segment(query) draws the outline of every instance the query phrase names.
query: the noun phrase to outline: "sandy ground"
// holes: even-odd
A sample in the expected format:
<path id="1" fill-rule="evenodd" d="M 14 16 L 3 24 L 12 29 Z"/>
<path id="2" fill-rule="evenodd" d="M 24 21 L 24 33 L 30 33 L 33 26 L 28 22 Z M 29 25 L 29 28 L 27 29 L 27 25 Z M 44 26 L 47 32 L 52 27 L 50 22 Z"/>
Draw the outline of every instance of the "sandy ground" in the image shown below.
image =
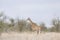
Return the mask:
<path id="1" fill-rule="evenodd" d="M 9 33 L 2 33 L 1 37 L 0 35 L 0 40 L 60 40 L 60 33 L 56 33 L 52 32 L 48 33 L 42 33 L 38 34 L 34 33 L 24 33 L 26 32 L 22 33 L 13 32 Z"/>

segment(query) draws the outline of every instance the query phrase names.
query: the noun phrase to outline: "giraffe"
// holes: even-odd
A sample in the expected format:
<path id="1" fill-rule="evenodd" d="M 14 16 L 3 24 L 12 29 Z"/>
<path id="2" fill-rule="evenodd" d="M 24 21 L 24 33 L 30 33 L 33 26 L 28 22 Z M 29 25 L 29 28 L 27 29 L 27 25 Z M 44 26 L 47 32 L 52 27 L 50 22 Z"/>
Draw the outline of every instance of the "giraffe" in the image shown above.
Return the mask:
<path id="1" fill-rule="evenodd" d="M 41 27 L 39 26 L 35 23 L 29 18 L 27 20 L 29 21 L 31 25 L 31 29 L 34 31 L 37 31 L 37 35 L 39 33 L 41 33 Z"/>

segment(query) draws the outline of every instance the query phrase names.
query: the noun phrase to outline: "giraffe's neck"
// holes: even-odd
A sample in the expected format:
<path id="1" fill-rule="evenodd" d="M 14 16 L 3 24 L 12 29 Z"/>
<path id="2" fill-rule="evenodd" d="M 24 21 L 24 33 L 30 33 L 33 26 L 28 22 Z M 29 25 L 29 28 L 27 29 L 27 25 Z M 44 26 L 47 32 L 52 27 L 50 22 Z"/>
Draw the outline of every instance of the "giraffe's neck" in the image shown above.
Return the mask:
<path id="1" fill-rule="evenodd" d="M 35 28 L 37 26 L 30 18 L 29 22 L 30 20 L 31 28 Z"/>
<path id="2" fill-rule="evenodd" d="M 29 20 L 32 26 L 33 23 L 32 20 Z"/>

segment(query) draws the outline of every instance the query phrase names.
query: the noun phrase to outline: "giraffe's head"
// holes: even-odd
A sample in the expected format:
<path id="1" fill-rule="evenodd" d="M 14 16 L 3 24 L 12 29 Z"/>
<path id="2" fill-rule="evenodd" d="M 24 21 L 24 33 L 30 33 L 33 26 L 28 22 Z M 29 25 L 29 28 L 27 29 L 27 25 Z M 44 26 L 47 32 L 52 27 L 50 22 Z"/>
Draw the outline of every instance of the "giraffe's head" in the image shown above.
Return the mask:
<path id="1" fill-rule="evenodd" d="M 31 23 L 32 23 L 32 21 L 28 16 L 27 21 Z"/>

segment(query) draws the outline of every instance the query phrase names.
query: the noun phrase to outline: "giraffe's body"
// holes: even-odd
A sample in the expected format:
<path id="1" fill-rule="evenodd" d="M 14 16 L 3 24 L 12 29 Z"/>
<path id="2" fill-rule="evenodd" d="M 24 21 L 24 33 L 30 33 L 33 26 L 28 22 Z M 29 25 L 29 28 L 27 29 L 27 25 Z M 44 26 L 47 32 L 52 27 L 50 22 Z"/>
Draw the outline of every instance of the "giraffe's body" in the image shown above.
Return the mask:
<path id="1" fill-rule="evenodd" d="M 26 19 L 29 20 L 31 25 L 31 29 L 34 31 L 37 31 L 37 33 L 41 32 L 41 27 L 39 27 L 36 23 L 32 22 L 30 18 Z"/>

